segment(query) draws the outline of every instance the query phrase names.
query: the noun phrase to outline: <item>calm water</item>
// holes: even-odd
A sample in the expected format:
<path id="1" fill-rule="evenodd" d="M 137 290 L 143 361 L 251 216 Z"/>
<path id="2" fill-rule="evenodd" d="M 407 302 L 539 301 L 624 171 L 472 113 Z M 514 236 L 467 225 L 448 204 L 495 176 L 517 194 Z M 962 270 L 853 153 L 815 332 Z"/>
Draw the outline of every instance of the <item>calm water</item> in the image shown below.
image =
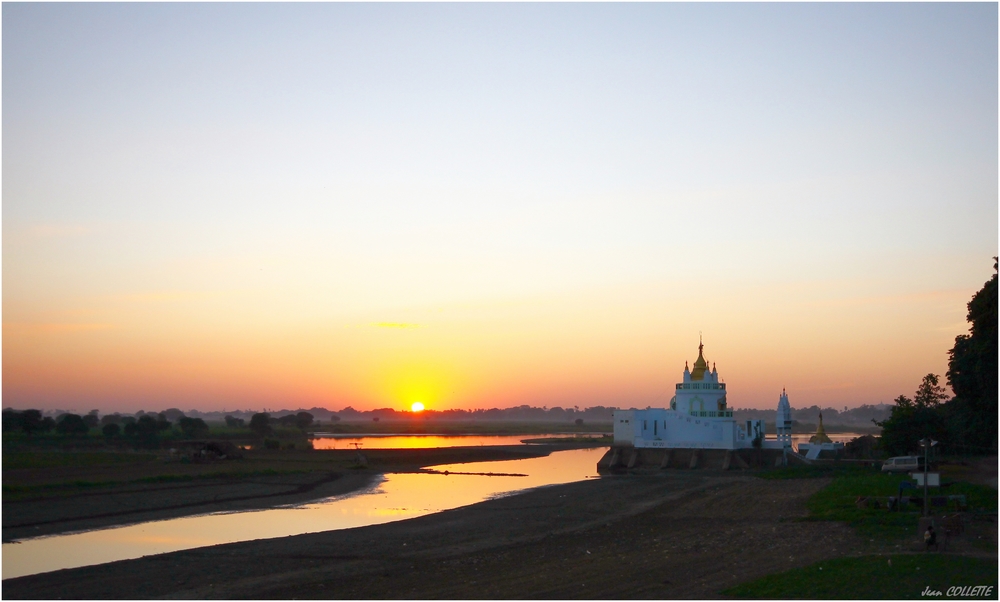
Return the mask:
<path id="1" fill-rule="evenodd" d="M 501 436 L 493 435 L 457 435 L 453 436 L 443 435 L 352 435 L 317 433 L 312 441 L 314 449 L 354 449 L 356 444 L 362 449 L 440 448 L 447 447 L 501 445 L 521 445 L 521 440 L 543 438 L 586 437 L 601 437 L 602 433 L 548 434 L 544 435 L 534 434 L 508 435 Z"/>
<path id="2" fill-rule="evenodd" d="M 851 440 L 860 436 L 858 433 L 827 433 L 828 437 L 834 442 L 841 442 L 846 443 Z M 812 434 L 792 434 L 792 445 L 793 449 L 797 450 L 799 443 L 808 443 Z M 768 439 L 773 439 L 774 435 L 772 434 Z"/>
<path id="3" fill-rule="evenodd" d="M 546 457 L 519 460 L 446 465 L 431 467 L 438 471 L 527 474 L 521 477 L 419 474 L 388 474 L 369 489 L 304 505 L 248 512 L 209 514 L 72 534 L 38 538 L 2 545 L 2 575 L 4 579 L 60 569 L 91 565 L 210 545 L 371 525 L 406 519 L 467 505 L 530 488 L 576 481 L 597 476 L 596 464 L 607 448 L 555 452 Z"/>

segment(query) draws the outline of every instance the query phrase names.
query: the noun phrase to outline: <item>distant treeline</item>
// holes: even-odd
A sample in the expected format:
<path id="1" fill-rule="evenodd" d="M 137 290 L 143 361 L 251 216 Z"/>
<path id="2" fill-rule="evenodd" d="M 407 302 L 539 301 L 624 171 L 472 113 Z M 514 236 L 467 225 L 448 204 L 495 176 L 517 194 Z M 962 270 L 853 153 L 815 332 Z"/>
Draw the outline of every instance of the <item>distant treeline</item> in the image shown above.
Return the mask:
<path id="1" fill-rule="evenodd" d="M 346 421 L 351 422 L 371 421 L 375 419 L 387 421 L 420 419 L 425 420 L 460 421 L 572 422 L 579 420 L 591 423 L 607 423 L 612 421 L 612 412 L 618 408 L 610 406 L 595 406 L 587 408 L 537 407 L 523 405 L 513 408 L 425 410 L 418 414 L 387 408 L 361 411 L 349 406 L 338 411 L 318 407 L 267 411 L 270 419 L 292 424 L 297 416 L 308 415 L 317 421 L 328 422 Z M 132 415 L 115 413 L 102 415 L 95 409 L 83 417 L 91 425 L 126 422 L 146 416 L 174 423 L 185 417 L 236 426 L 248 423 L 261 410 L 237 410 L 225 412 L 202 412 L 195 410 L 182 411 L 176 407 L 156 412 L 139 411 Z M 889 416 L 892 406 L 887 404 L 867 405 L 845 411 L 815 406 L 792 410 L 795 422 L 816 424 L 818 415 L 822 411 L 825 424 L 832 425 L 873 427 L 872 420 L 883 421 Z M 733 416 L 738 420 L 750 420 L 761 419 L 773 424 L 777 410 L 736 409 Z M 59 410 L 43 413 L 52 420 L 52 426 L 73 414 Z M 8 408 L 5 412 L 14 411 Z"/>
<path id="2" fill-rule="evenodd" d="M 581 419 L 587 422 L 611 422 L 615 407 L 595 406 L 587 408 L 537 407 L 523 405 L 516 407 L 467 410 L 453 409 L 439 411 L 430 409 L 417 413 L 386 408 L 362 411 L 349 406 L 339 411 L 334 411 L 324 408 L 266 410 L 271 419 L 289 419 L 307 412 L 317 421 L 334 422 L 340 421 L 407 420 L 417 418 L 429 420 L 557 422 L 574 422 Z M 138 419 L 146 415 L 176 423 L 181 417 L 190 417 L 234 426 L 233 420 L 242 420 L 248 423 L 253 416 L 262 412 L 262 410 L 237 410 L 217 412 L 203 412 L 196 410 L 183 411 L 175 407 L 154 412 L 139 411 L 131 415 L 123 413 L 100 415 L 99 410 L 93 410 L 85 417 L 96 426 L 98 422 L 105 423 L 109 421 L 119 422 L 126 418 Z M 61 410 L 40 412 L 57 423 L 72 413 Z M 10 407 L 4 412 L 15 412 Z"/>
<path id="3" fill-rule="evenodd" d="M 873 421 L 881 421 L 888 418 L 893 406 L 889 404 L 878 404 L 876 405 L 864 405 L 852 409 L 839 411 L 831 407 L 821 408 L 815 405 L 804 408 L 792 408 L 791 412 L 794 423 L 818 424 L 820 412 L 825 426 L 841 426 L 870 429 L 874 427 Z M 745 409 L 734 409 L 734 418 L 739 421 L 748 420 L 763 420 L 772 425 L 776 419 L 776 409 L 767 410 Z"/>

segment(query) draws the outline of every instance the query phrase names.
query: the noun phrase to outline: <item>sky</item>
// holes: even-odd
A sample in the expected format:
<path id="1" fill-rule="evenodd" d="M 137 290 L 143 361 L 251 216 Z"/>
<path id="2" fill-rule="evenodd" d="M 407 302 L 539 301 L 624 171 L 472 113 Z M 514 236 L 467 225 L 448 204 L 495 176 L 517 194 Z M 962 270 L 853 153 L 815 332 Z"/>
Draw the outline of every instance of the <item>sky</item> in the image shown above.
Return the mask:
<path id="1" fill-rule="evenodd" d="M 925 373 L 944 374 L 955 336 L 967 332 L 966 303 L 991 275 L 998 244 L 998 11 L 996 3 L 962 4 L 34 4 L 2 4 L 2 231 L 3 407 L 132 412 L 140 409 L 405 408 L 418 401 L 430 409 L 542 406 L 665 407 L 701 337 L 735 408 L 772 408 L 785 387 L 793 406 L 856 407 L 912 394 Z"/>

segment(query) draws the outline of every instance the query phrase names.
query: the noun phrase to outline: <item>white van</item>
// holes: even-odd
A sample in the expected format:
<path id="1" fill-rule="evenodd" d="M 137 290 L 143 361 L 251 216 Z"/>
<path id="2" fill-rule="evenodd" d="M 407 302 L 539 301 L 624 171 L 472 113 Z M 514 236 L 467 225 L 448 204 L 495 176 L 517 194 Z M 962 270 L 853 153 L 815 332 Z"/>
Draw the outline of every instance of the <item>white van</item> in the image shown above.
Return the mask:
<path id="1" fill-rule="evenodd" d="M 920 456 L 904 456 L 889 458 L 882 464 L 882 472 L 922 472 L 924 469 L 924 458 Z"/>

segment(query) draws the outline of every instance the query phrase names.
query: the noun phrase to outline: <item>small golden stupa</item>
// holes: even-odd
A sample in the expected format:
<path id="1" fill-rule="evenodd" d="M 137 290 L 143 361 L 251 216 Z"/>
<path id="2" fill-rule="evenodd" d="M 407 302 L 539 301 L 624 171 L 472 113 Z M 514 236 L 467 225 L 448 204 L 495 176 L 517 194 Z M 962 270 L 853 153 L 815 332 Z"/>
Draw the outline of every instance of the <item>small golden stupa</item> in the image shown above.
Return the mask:
<path id="1" fill-rule="evenodd" d="M 809 440 L 810 443 L 818 444 L 825 443 L 832 443 L 831 439 L 826 435 L 823 425 L 822 417 L 822 413 L 819 413 L 819 421 L 818 428 L 815 434 Z"/>

